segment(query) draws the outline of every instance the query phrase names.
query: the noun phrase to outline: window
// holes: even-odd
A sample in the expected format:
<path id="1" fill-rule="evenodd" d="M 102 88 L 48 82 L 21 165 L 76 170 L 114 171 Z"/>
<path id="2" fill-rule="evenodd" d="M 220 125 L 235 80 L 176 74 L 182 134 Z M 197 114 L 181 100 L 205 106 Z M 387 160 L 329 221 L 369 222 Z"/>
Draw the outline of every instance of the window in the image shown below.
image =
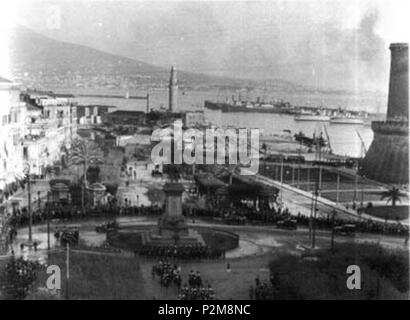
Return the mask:
<path id="1" fill-rule="evenodd" d="M 13 145 L 16 146 L 18 145 L 20 139 L 20 135 L 18 134 L 14 134 L 13 137 Z"/>
<path id="2" fill-rule="evenodd" d="M 28 149 L 29 148 L 25 147 L 23 149 L 23 156 L 24 160 L 28 160 Z"/>
<path id="3" fill-rule="evenodd" d="M 18 123 L 19 119 L 19 113 L 21 112 L 17 111 L 14 113 L 14 122 L 17 123 Z"/>

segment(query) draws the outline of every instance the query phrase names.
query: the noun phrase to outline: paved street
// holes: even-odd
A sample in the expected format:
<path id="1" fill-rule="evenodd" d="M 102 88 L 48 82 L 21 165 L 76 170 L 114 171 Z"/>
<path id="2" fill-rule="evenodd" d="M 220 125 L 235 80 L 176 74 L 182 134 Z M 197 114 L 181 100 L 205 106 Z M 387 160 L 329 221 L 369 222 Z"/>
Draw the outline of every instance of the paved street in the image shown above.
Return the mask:
<path id="1" fill-rule="evenodd" d="M 195 223 L 189 220 L 186 221 L 190 227 L 206 227 L 219 228 L 233 232 L 239 235 L 240 239 L 240 247 L 227 253 L 227 258 L 231 259 L 262 254 L 279 247 L 292 251 L 302 251 L 310 247 L 309 232 L 308 228 L 298 228 L 298 231 L 278 229 L 274 226 L 252 226 L 248 225 L 242 226 L 228 225 L 196 219 Z M 102 217 L 101 219 L 90 219 L 66 222 L 62 221 L 53 223 L 51 227 L 51 231 L 50 240 L 52 249 L 58 247 L 54 237 L 53 232 L 57 226 L 78 226 L 80 231 L 80 236 L 81 242 L 90 247 L 98 247 L 105 243 L 105 234 L 95 232 L 95 226 L 105 221 Z M 336 236 L 335 242 L 347 242 L 351 241 L 362 242 L 374 242 L 390 248 L 395 248 L 404 249 L 404 239 L 401 237 L 372 234 L 363 234 L 357 233 L 354 238 L 340 236 Z M 157 225 L 157 217 L 122 217 L 117 219 L 121 224 L 129 226 L 139 226 L 151 227 Z M 44 252 L 47 248 L 47 228 L 45 224 L 33 226 L 33 239 L 39 242 L 39 252 Z M 31 255 L 37 256 L 40 253 L 36 253 L 31 249 L 26 248 L 21 252 L 19 245 L 27 241 L 28 232 L 27 228 L 22 228 L 18 230 L 18 235 L 13 247 L 16 254 Z M 329 247 L 331 231 L 317 230 L 317 247 Z"/>

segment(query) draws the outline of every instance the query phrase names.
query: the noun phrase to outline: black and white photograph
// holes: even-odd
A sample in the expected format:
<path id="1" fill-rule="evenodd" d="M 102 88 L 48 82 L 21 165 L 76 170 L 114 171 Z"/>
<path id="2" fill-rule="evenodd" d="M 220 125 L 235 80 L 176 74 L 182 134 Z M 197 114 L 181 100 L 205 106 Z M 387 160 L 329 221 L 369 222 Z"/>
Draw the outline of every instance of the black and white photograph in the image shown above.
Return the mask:
<path id="1" fill-rule="evenodd" d="M 7 0 L 0 3 L 0 300 L 155 300 L 155 307 L 145 304 L 158 319 L 253 315 L 260 300 L 409 300 L 409 82 L 410 2 L 406 0 L 275 0 L 268 1 L 44 0 Z"/>

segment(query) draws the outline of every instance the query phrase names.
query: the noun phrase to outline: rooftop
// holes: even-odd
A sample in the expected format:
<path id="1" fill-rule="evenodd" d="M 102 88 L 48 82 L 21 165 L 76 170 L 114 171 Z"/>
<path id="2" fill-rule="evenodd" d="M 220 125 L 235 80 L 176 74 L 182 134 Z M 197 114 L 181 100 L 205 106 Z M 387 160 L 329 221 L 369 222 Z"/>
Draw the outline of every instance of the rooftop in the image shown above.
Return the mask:
<path id="1" fill-rule="evenodd" d="M 145 114 L 145 112 L 144 111 L 130 110 L 117 110 L 115 111 L 110 113 L 110 115 L 141 115 Z"/>
<path id="2" fill-rule="evenodd" d="M 0 77 L 0 83 L 11 83 L 13 82 L 9 80 L 2 77 Z"/>

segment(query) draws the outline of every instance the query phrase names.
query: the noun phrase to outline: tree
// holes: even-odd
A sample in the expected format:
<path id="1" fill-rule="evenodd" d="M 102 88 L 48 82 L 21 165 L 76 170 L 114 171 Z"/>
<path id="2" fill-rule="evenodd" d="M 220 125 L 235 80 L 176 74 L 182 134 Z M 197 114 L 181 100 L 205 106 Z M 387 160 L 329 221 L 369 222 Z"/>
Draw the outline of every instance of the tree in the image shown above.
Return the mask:
<path id="1" fill-rule="evenodd" d="M 392 203 L 392 207 L 395 207 L 397 201 L 401 202 L 401 197 L 403 197 L 406 195 L 400 191 L 400 189 L 394 186 L 393 185 L 390 189 L 385 191 L 381 193 L 381 200 L 386 200 L 387 198 L 387 203 L 391 202 Z"/>
<path id="2" fill-rule="evenodd" d="M 10 260 L 6 265 L 3 271 L 2 278 L 3 287 L 6 293 L 13 299 L 24 299 L 31 288 L 34 282 L 37 278 L 37 276 L 40 266 L 38 262 L 34 262 L 29 260 L 25 260 L 22 258 L 15 258 L 13 255 Z"/>
<path id="3" fill-rule="evenodd" d="M 82 196 L 81 200 L 82 210 L 83 214 L 85 214 L 85 191 L 87 187 L 87 171 L 89 166 L 96 166 L 100 164 L 104 163 L 104 158 L 103 153 L 93 141 L 86 140 L 78 138 L 73 141 L 69 155 L 69 160 L 71 164 L 79 165 L 83 165 L 83 177 Z"/>

